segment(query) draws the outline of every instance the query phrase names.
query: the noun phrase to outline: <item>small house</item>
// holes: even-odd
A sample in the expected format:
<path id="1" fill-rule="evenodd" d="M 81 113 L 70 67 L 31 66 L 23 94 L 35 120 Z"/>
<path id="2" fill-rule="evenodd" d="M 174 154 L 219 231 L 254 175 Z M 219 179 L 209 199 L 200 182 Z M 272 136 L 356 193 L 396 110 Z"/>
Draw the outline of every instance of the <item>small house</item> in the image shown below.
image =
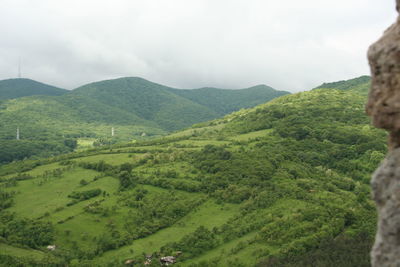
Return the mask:
<path id="1" fill-rule="evenodd" d="M 160 259 L 160 263 L 167 266 L 172 264 L 176 263 L 176 257 L 172 256 L 164 256 L 166 257 L 161 257 Z"/>
<path id="2" fill-rule="evenodd" d="M 54 251 L 56 249 L 56 245 L 48 245 L 47 248 L 49 251 Z"/>

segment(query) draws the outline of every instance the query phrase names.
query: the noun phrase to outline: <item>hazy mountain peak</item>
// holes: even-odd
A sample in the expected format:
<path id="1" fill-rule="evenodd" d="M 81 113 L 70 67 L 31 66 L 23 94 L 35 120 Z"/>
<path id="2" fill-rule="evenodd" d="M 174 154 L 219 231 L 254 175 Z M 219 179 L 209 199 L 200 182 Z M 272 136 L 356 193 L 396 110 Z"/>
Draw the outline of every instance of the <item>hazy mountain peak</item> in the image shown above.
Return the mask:
<path id="1" fill-rule="evenodd" d="M 66 94 L 68 90 L 63 89 L 50 85 L 35 81 L 30 79 L 24 78 L 15 78 L 11 79 L 0 80 L 0 100 L 10 99 L 28 96 L 37 95 L 43 95 L 56 96 Z"/>

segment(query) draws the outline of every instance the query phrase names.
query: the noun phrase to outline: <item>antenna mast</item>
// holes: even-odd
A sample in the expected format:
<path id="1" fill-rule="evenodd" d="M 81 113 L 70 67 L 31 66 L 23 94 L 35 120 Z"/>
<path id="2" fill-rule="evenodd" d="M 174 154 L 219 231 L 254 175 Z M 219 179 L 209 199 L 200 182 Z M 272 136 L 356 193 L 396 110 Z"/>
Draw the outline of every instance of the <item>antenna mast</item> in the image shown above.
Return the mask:
<path id="1" fill-rule="evenodd" d="M 18 78 L 21 78 L 21 60 L 19 57 L 18 64 Z"/>

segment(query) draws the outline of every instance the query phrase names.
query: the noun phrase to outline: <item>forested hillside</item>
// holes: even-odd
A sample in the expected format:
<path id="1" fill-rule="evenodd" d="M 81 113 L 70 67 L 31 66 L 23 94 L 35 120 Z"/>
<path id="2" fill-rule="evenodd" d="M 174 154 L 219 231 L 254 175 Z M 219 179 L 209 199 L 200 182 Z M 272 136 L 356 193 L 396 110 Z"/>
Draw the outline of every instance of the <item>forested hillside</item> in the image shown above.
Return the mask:
<path id="1" fill-rule="evenodd" d="M 86 85 L 75 90 L 70 94 L 73 95 L 88 97 L 108 106 L 117 107 L 122 110 L 132 113 L 143 119 L 151 121 L 155 123 L 161 128 L 165 130 L 178 130 L 187 127 L 196 122 L 204 121 L 218 117 L 218 114 L 212 110 L 170 92 L 167 87 L 139 78 L 123 78 L 119 79 L 99 82 Z"/>
<path id="2" fill-rule="evenodd" d="M 371 77 L 369 76 L 363 76 L 356 78 L 352 79 L 329 83 L 325 83 L 321 85 L 314 89 L 329 88 L 341 90 L 351 90 L 351 91 L 366 95 L 370 86 L 371 81 Z"/>
<path id="3" fill-rule="evenodd" d="M 156 84 L 140 78 L 123 78 L 118 79 L 92 83 L 71 91 L 64 90 L 45 85 L 26 79 L 16 79 L 0 81 L 0 97 L 16 99 L 0 101 L 0 145 L 3 149 L 0 154 L 0 163 L 32 157 L 44 157 L 72 151 L 81 143 L 100 145 L 109 145 L 110 143 L 127 142 L 164 135 L 172 131 L 185 128 L 195 123 L 201 122 L 216 118 L 243 107 L 254 106 L 260 101 L 264 102 L 288 92 L 281 92 L 268 88 L 258 88 L 256 94 L 254 90 L 232 90 L 212 89 L 223 97 L 217 98 L 213 95 L 192 92 L 199 99 L 198 103 L 176 93 L 180 90 Z M 16 140 L 16 128 L 20 129 L 20 141 Z M 209 107 L 201 102 L 214 103 Z M 115 135 L 111 137 L 111 128 L 114 128 Z M 218 104 L 222 107 L 228 107 L 221 111 Z M 239 104 L 238 96 L 243 99 Z M 257 96 L 257 102 L 253 99 Z M 21 96 L 36 95 L 28 97 Z"/>
<path id="4" fill-rule="evenodd" d="M 68 92 L 68 90 L 62 89 L 32 80 L 28 79 L 18 78 L 20 79 L 14 79 L 0 80 L 0 101 L 3 100 L 35 95 L 42 95 L 57 96 L 62 95 Z"/>
<path id="5" fill-rule="evenodd" d="M 0 167 L 0 236 L 0 262 L 10 265 L 27 264 L 35 265 L 66 262 L 71 266 L 124 266 L 148 262 L 150 266 L 159 266 L 160 257 L 173 256 L 179 266 L 369 266 L 369 252 L 375 232 L 376 217 L 374 204 L 370 199 L 369 179 L 371 173 L 383 158 L 386 151 L 385 133 L 370 126 L 369 120 L 364 113 L 365 96 L 358 91 L 358 83 L 344 90 L 338 90 L 332 87 L 284 96 L 253 108 L 239 111 L 219 119 L 199 124 L 161 139 L 94 149 L 36 161 L 17 162 Z M 53 252 L 44 248 L 54 243 L 56 247 Z"/>
<path id="6" fill-rule="evenodd" d="M 86 85 L 73 91 L 71 95 L 79 95 L 89 97 L 97 100 L 102 103 L 122 109 L 133 113 L 144 119 L 155 122 L 165 130 L 175 130 L 184 128 L 198 122 L 210 120 L 243 108 L 252 107 L 289 93 L 284 91 L 278 91 L 270 87 L 262 85 L 250 88 L 235 90 L 212 88 L 190 89 L 176 89 L 153 83 L 141 78 L 133 77 L 131 78 L 124 78 L 99 82 Z"/>

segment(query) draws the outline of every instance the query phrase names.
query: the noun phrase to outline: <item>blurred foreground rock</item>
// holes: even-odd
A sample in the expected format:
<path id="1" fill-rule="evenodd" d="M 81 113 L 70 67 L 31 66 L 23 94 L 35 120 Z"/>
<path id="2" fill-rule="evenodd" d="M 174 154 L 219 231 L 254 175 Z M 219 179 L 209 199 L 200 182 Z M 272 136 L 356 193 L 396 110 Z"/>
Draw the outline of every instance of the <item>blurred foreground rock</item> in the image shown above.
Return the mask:
<path id="1" fill-rule="evenodd" d="M 384 161 L 378 169 L 374 173 L 372 181 L 373 196 L 376 202 L 379 216 L 378 227 L 375 243 L 371 253 L 372 262 L 372 266 L 376 267 L 393 266 L 400 266 L 400 19 L 398 18 L 395 24 L 385 31 L 384 35 L 374 44 L 370 48 L 368 52 L 368 58 L 370 63 L 372 78 L 372 82 L 368 102 L 366 108 L 367 113 L 372 117 L 373 123 L 376 127 L 386 129 L 389 133 L 389 142 L 388 140 L 389 153 Z M 397 9 L 399 12 L 400 0 L 397 0 Z"/>
<path id="2" fill-rule="evenodd" d="M 376 171 L 373 176 L 372 182 L 373 196 L 377 205 L 379 215 L 379 219 L 377 233 L 375 243 L 371 254 L 372 258 L 372 266 L 400 266 L 400 147 L 390 152 L 387 157 L 381 165 Z"/>

